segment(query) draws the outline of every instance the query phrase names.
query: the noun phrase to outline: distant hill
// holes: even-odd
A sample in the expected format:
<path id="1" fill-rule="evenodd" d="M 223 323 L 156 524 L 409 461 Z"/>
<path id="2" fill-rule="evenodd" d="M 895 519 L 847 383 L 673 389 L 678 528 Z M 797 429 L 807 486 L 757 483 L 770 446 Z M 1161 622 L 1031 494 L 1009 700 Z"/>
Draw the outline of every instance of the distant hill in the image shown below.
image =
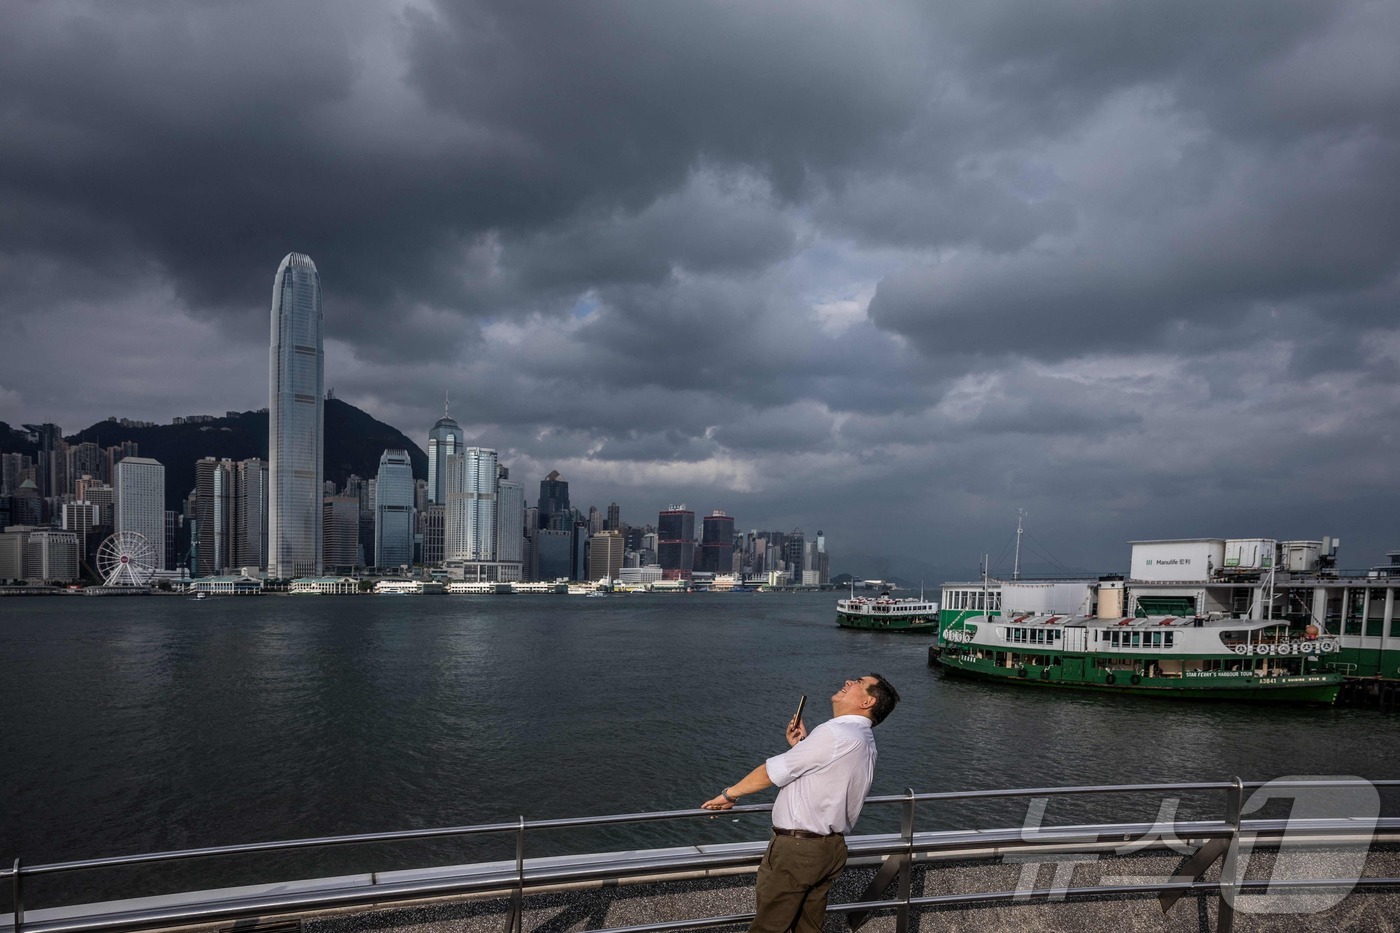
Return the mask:
<path id="1" fill-rule="evenodd" d="M 137 442 L 141 456 L 154 459 L 165 465 L 167 509 L 179 510 L 184 499 L 195 486 L 195 462 L 207 456 L 237 460 L 268 457 L 269 426 L 268 413 L 250 411 L 195 424 L 163 425 L 142 428 L 124 427 L 117 422 L 103 421 L 65 439 L 71 444 L 93 442 L 107 448 L 127 440 Z M 399 448 L 408 450 L 415 478 L 427 479 L 427 455 L 409 438 L 396 429 L 377 420 L 356 407 L 338 399 L 326 399 L 324 409 L 324 478 L 342 487 L 351 473 L 368 479 L 377 475 L 380 457 L 385 449 Z M 9 426 L 0 424 L 0 438 L 5 436 L 2 429 Z"/>

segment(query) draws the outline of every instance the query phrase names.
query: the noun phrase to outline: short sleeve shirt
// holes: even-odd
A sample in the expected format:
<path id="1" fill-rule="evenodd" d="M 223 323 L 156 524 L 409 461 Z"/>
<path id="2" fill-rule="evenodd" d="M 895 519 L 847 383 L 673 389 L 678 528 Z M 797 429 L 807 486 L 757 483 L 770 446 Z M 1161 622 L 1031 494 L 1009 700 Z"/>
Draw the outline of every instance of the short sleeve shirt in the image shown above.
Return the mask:
<path id="1" fill-rule="evenodd" d="M 824 834 L 849 832 L 854 826 L 873 779 L 876 751 L 871 721 L 862 715 L 847 715 L 834 718 L 818 726 L 802 741 L 784 753 L 766 760 L 768 776 L 781 789 L 772 812 L 773 826 Z"/>

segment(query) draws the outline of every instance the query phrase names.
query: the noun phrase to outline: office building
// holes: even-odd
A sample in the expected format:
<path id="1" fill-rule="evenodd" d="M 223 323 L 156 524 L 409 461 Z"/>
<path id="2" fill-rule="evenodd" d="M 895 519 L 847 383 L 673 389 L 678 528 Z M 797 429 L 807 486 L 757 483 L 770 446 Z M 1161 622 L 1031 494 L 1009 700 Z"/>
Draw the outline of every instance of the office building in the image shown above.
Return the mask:
<path id="1" fill-rule="evenodd" d="M 502 478 L 497 483 L 497 537 L 496 560 L 505 563 L 524 564 L 525 494 L 523 483 Z"/>
<path id="2" fill-rule="evenodd" d="M 446 506 L 441 504 L 431 504 L 420 516 L 420 528 L 423 545 L 422 563 L 428 567 L 439 566 L 444 560 L 443 552 Z"/>
<path id="3" fill-rule="evenodd" d="M 621 535 L 615 531 L 603 531 L 590 537 L 588 548 L 588 565 L 587 580 L 598 581 L 605 579 L 617 580 L 623 565 L 624 543 Z"/>
<path id="4" fill-rule="evenodd" d="M 240 565 L 235 556 L 235 502 L 236 468 L 231 460 L 206 457 L 196 463 L 194 527 L 192 534 L 193 576 L 202 577 L 225 574 L 229 569 Z"/>
<path id="5" fill-rule="evenodd" d="M 496 450 L 471 446 L 448 460 L 446 470 L 446 502 L 444 560 L 449 561 L 494 561 L 496 545 L 496 492 L 498 457 Z"/>
<path id="6" fill-rule="evenodd" d="M 716 510 L 703 518 L 699 565 L 701 571 L 718 574 L 728 574 L 733 572 L 734 539 L 735 519 L 722 511 Z"/>
<path id="7" fill-rule="evenodd" d="M 694 571 L 695 553 L 694 512 L 686 509 L 682 505 L 659 513 L 657 532 L 657 546 L 658 562 L 668 579 L 689 579 Z"/>
<path id="8" fill-rule="evenodd" d="M 76 582 L 78 578 L 80 547 L 80 537 L 74 532 L 51 529 L 37 529 L 30 534 L 26 543 L 25 575 L 28 579 L 58 584 Z"/>
<path id="9" fill-rule="evenodd" d="M 463 446 L 463 441 L 461 429 L 457 422 L 448 416 L 446 402 L 443 417 L 437 421 L 429 432 L 428 447 L 428 473 L 427 488 L 429 504 L 446 504 L 446 469 L 448 459 L 458 454 Z"/>
<path id="10" fill-rule="evenodd" d="M 136 532 L 145 537 L 152 549 L 152 560 L 158 570 L 168 569 L 166 561 L 165 484 L 165 467 L 156 460 L 138 457 L 127 457 L 116 463 L 114 478 L 115 499 L 113 525 L 115 532 Z"/>
<path id="11" fill-rule="evenodd" d="M 321 280 L 310 257 L 292 252 L 282 260 L 275 277 L 272 305 L 269 386 L 269 447 L 268 572 L 275 578 L 319 576 L 323 565 L 323 446 L 324 364 Z"/>
<path id="12" fill-rule="evenodd" d="M 324 568 L 327 573 L 350 573 L 363 565 L 359 536 L 360 520 L 357 498 L 345 496 L 330 496 L 323 499 L 323 516 L 322 527 L 324 538 L 322 550 Z"/>
<path id="13" fill-rule="evenodd" d="M 615 501 L 608 506 L 604 528 L 603 530 L 622 531 L 620 519 L 620 507 Z"/>
<path id="14" fill-rule="evenodd" d="M 268 462 L 255 458 L 236 463 L 234 533 L 235 567 L 267 568 L 268 532 L 267 522 L 269 494 Z"/>
<path id="15" fill-rule="evenodd" d="M 561 530 L 560 526 L 569 527 L 573 525 L 569 500 L 569 483 L 555 470 L 550 472 L 546 478 L 540 482 L 540 490 L 537 508 L 539 527 Z M 567 520 L 564 524 L 553 520 L 555 516 L 568 515 Z"/>
<path id="16" fill-rule="evenodd" d="M 407 450 L 389 448 L 381 455 L 375 488 L 375 509 L 374 544 L 375 566 L 389 568 L 413 564 L 414 512 L 414 499 L 415 489 L 411 462 Z"/>

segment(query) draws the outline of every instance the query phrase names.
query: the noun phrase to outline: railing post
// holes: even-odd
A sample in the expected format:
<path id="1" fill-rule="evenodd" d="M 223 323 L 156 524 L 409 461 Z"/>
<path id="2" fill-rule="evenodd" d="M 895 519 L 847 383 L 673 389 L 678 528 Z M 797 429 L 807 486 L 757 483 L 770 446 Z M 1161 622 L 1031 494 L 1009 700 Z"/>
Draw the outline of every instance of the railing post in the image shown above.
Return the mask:
<path id="1" fill-rule="evenodd" d="M 915 808 L 914 790 L 906 787 L 907 798 L 902 807 L 901 833 L 905 846 L 905 853 L 899 876 L 899 889 L 898 896 L 901 902 L 896 914 L 896 933 L 907 933 L 909 926 L 910 903 L 912 892 L 912 867 Z"/>
<path id="2" fill-rule="evenodd" d="M 1232 933 L 1234 912 L 1233 898 L 1236 892 L 1236 881 L 1237 857 L 1243 805 L 1244 790 L 1242 778 L 1235 776 L 1227 793 L 1225 820 L 1232 828 L 1221 871 L 1220 894 L 1216 931 L 1220 933 Z"/>
<path id="3" fill-rule="evenodd" d="M 22 873 L 21 858 L 17 857 L 14 862 L 12 887 L 13 899 L 13 933 L 21 933 L 23 924 Z"/>
<path id="4" fill-rule="evenodd" d="M 504 933 L 521 933 L 523 926 L 523 896 L 525 837 L 526 821 L 523 815 L 519 817 L 517 833 L 516 858 L 516 884 L 511 896 L 511 907 L 504 926 Z"/>

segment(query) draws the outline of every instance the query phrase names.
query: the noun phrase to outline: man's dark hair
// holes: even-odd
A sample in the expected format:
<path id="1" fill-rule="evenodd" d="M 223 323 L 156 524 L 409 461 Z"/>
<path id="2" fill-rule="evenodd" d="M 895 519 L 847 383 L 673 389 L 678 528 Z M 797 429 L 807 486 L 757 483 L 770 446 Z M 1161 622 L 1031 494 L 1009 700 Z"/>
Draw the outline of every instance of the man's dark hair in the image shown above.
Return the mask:
<path id="1" fill-rule="evenodd" d="M 871 672 L 868 676 L 876 679 L 877 683 L 867 686 L 867 695 L 877 698 L 876 703 L 870 710 L 872 725 L 878 725 L 886 718 L 900 700 L 899 694 L 893 686 L 880 674 Z"/>

